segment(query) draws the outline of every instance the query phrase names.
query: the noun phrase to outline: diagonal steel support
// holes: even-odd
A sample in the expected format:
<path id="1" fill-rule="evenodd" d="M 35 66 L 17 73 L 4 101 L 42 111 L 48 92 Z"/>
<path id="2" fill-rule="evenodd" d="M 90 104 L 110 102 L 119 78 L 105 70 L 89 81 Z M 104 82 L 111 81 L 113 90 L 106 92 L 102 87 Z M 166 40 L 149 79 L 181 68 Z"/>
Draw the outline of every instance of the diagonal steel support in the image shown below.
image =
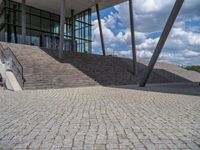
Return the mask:
<path id="1" fill-rule="evenodd" d="M 96 8 L 98 21 L 100 34 L 101 41 L 103 56 L 105 56 L 106 55 L 105 50 L 104 40 L 103 35 L 101 22 L 100 15 L 99 6 L 100 5 L 96 4 Z"/>
<path id="2" fill-rule="evenodd" d="M 159 41 L 157 45 L 154 53 L 151 59 L 146 72 L 145 71 L 145 75 L 140 84 L 140 87 L 145 87 L 148 80 L 154 67 L 161 52 L 166 41 L 169 34 L 176 19 L 181 8 L 183 4 L 184 0 L 176 0 L 175 4 L 171 13 L 166 24 Z"/>
<path id="3" fill-rule="evenodd" d="M 136 75 L 137 75 L 137 66 L 136 62 L 137 62 L 136 54 L 136 50 L 135 37 L 134 21 L 133 6 L 132 0 L 129 0 L 129 6 L 130 18 L 130 22 L 131 36 L 132 50 L 133 67 L 133 74 Z"/>

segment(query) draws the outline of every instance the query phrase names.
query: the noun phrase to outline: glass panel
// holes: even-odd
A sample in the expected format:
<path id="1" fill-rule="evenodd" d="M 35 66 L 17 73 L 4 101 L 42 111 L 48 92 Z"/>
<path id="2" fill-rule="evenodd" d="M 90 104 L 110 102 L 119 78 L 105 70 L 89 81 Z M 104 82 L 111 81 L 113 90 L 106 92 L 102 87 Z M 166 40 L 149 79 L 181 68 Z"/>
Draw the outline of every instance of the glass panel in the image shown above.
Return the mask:
<path id="1" fill-rule="evenodd" d="M 59 23 L 59 19 L 60 20 L 58 15 L 51 14 L 51 19 L 55 21 L 58 21 Z"/>
<path id="2" fill-rule="evenodd" d="M 42 28 L 41 30 L 44 31 L 50 32 L 50 21 L 51 20 L 47 19 L 42 18 L 42 24 L 41 22 Z"/>
<path id="3" fill-rule="evenodd" d="M 28 28 L 31 28 L 31 15 L 30 14 L 26 14 L 26 24 Z M 21 24 L 21 17 L 19 17 L 20 19 L 20 26 Z M 21 13 L 20 14 L 21 16 Z"/>
<path id="4" fill-rule="evenodd" d="M 30 9 L 32 9 L 28 6 L 26 6 L 26 13 L 30 13 Z M 22 10 L 22 8 L 19 9 Z M 21 4 L 20 6 L 22 6 Z"/>
<path id="5" fill-rule="evenodd" d="M 31 30 L 27 30 L 26 33 L 27 34 L 26 39 L 26 44 L 31 45 Z"/>
<path id="6" fill-rule="evenodd" d="M 18 9 L 16 7 L 17 3 L 15 2 L 11 2 L 10 8 L 13 9 Z"/>
<path id="7" fill-rule="evenodd" d="M 55 39 L 55 36 L 59 42 L 59 39 L 60 19 L 59 15 L 53 14 L 49 12 L 43 11 L 32 7 L 26 6 L 26 10 L 27 12 L 26 16 L 27 26 L 27 44 L 38 45 L 40 45 L 40 37 L 41 35 L 45 36 L 48 35 L 50 39 Z M 89 9 L 80 13 L 75 16 L 75 41 L 77 44 L 77 48 L 78 52 L 90 52 L 91 50 L 91 26 L 92 28 L 91 21 L 91 10 Z M 6 15 L 5 19 L 8 35 L 6 32 L 5 36 L 6 34 L 7 39 L 10 39 L 10 41 L 14 41 L 21 42 L 21 18 L 22 20 L 21 13 L 21 3 L 13 2 L 9 5 L 9 1 L 5 0 L 6 6 L 7 6 L 5 10 Z M 72 18 L 66 18 L 65 29 L 65 38 L 68 43 L 68 46 L 71 42 L 72 37 Z M 14 24 L 15 26 L 11 25 Z M 10 25 L 8 23 L 9 21 Z M 10 9 L 8 8 L 11 7 Z M 10 35 L 9 33 L 10 30 Z"/>
<path id="8" fill-rule="evenodd" d="M 40 30 L 40 17 L 32 15 L 31 18 L 31 28 L 35 29 Z"/>
<path id="9" fill-rule="evenodd" d="M 59 34 L 59 23 L 56 22 L 52 22 L 51 25 L 51 32 L 54 34 Z"/>
<path id="10" fill-rule="evenodd" d="M 40 10 L 39 9 L 31 8 L 30 11 L 31 9 L 30 13 L 36 15 L 38 15 L 39 17 L 40 13 Z"/>
<path id="11" fill-rule="evenodd" d="M 9 7 L 9 1 L 5 1 L 5 7 Z"/>
<path id="12" fill-rule="evenodd" d="M 21 28 L 17 27 L 17 43 L 22 43 L 22 39 L 21 32 L 22 34 Z"/>
<path id="13" fill-rule="evenodd" d="M 41 32 L 37 31 L 31 31 L 31 45 L 40 46 L 40 42 Z"/>
<path id="14" fill-rule="evenodd" d="M 41 17 L 43 17 L 49 19 L 50 19 L 50 13 L 42 11 L 41 13 Z"/>

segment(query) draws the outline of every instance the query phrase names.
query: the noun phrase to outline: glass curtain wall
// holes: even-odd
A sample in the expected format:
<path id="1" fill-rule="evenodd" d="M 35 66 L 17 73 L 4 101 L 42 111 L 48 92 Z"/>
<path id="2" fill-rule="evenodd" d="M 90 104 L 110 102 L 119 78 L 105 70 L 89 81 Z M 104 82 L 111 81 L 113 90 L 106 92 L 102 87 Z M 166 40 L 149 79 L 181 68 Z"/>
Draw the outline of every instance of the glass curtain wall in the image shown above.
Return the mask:
<path id="1" fill-rule="evenodd" d="M 91 53 L 91 23 L 92 22 L 91 19 L 91 10 L 87 10 L 89 11 L 85 11 L 77 15 L 76 16 L 75 28 L 75 32 L 77 44 L 77 50 L 81 52 L 86 52 L 86 50 L 90 50 L 89 53 Z"/>
<path id="2" fill-rule="evenodd" d="M 5 9 L 4 4 L 2 1 L 0 4 L 0 39 L 1 41 L 5 41 L 5 35 L 4 37 L 5 31 Z"/>
<path id="3" fill-rule="evenodd" d="M 59 15 L 48 12 L 35 8 L 26 5 L 26 19 L 27 23 L 26 32 L 27 36 L 26 37 L 26 44 L 30 45 L 43 46 L 42 42 L 47 46 L 49 44 L 55 45 L 55 39 L 59 44 L 59 39 L 60 19 Z M 15 43 L 22 43 L 21 28 L 21 12 L 22 8 L 21 4 L 10 0 L 3 0 L 2 5 L 4 6 L 2 11 L 4 15 L 5 22 L 1 26 L 1 31 L 5 31 L 5 41 Z M 76 46 L 77 52 L 81 52 L 90 53 L 91 51 L 91 14 L 91 10 L 89 9 L 80 13 L 75 16 L 75 32 Z M 71 41 L 72 30 L 72 25 L 71 18 L 66 18 L 65 25 L 65 41 Z M 58 44 L 54 48 L 58 49 Z M 44 37 L 46 37 L 44 41 Z"/>

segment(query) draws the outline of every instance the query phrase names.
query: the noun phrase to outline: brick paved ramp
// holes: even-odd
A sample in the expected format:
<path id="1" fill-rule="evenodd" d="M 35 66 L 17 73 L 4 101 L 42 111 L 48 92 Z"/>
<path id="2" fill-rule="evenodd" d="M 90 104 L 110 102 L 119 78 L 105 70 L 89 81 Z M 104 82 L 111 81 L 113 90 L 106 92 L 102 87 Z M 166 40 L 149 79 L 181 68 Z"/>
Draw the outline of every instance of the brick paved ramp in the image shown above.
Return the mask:
<path id="1" fill-rule="evenodd" d="M 192 149 L 196 150 L 200 149 L 200 96 L 164 93 L 146 91 L 131 89 L 96 87 L 90 87 L 88 88 L 76 88 L 57 90 L 25 91 L 16 93 L 7 91 L 0 91 L 0 149 L 6 149 L 10 148 L 17 149 L 72 149 L 97 149 L 101 150 L 106 149 L 184 149 Z M 194 90 L 199 90 L 198 87 L 194 87 Z"/>
<path id="2" fill-rule="evenodd" d="M 34 46 L 23 45 L 10 43 L 0 42 L 3 46 L 5 48 L 9 47 L 21 63 L 23 67 L 23 73 L 25 80 L 24 87 L 23 89 L 31 90 L 36 89 L 50 89 L 72 87 L 91 86 L 102 85 L 106 86 L 121 85 L 138 84 L 143 76 L 147 67 L 145 62 L 137 62 L 138 74 L 136 77 L 132 73 L 132 61 L 128 59 L 112 57 L 105 57 L 97 55 L 86 54 L 76 53 L 67 53 L 64 55 L 62 60 L 58 60 L 58 52 L 54 50 L 41 48 Z M 196 82 L 200 82 L 200 74 L 196 72 L 188 71 L 179 67 L 175 65 L 168 64 L 162 63 L 157 63 L 147 83 L 175 83 Z"/>

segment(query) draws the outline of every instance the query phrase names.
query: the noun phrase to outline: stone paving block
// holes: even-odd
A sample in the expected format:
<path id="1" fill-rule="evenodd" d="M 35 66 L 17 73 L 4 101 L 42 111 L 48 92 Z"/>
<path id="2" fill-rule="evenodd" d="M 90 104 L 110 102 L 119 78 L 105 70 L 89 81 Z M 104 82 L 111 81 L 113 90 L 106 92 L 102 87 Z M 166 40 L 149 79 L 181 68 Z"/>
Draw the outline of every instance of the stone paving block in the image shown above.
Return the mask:
<path id="1" fill-rule="evenodd" d="M 90 150 L 97 149 L 131 149 L 135 150 L 140 149 L 189 149 L 196 150 L 200 149 L 200 125 L 200 120 L 199 116 L 200 112 L 200 98 L 197 96 L 165 93 L 147 92 L 129 89 L 125 89 L 104 87 L 89 87 L 87 88 L 72 88 L 56 90 L 49 90 L 27 91 L 18 92 L 0 91 L 0 149 L 36 149 L 78 149 Z"/>

